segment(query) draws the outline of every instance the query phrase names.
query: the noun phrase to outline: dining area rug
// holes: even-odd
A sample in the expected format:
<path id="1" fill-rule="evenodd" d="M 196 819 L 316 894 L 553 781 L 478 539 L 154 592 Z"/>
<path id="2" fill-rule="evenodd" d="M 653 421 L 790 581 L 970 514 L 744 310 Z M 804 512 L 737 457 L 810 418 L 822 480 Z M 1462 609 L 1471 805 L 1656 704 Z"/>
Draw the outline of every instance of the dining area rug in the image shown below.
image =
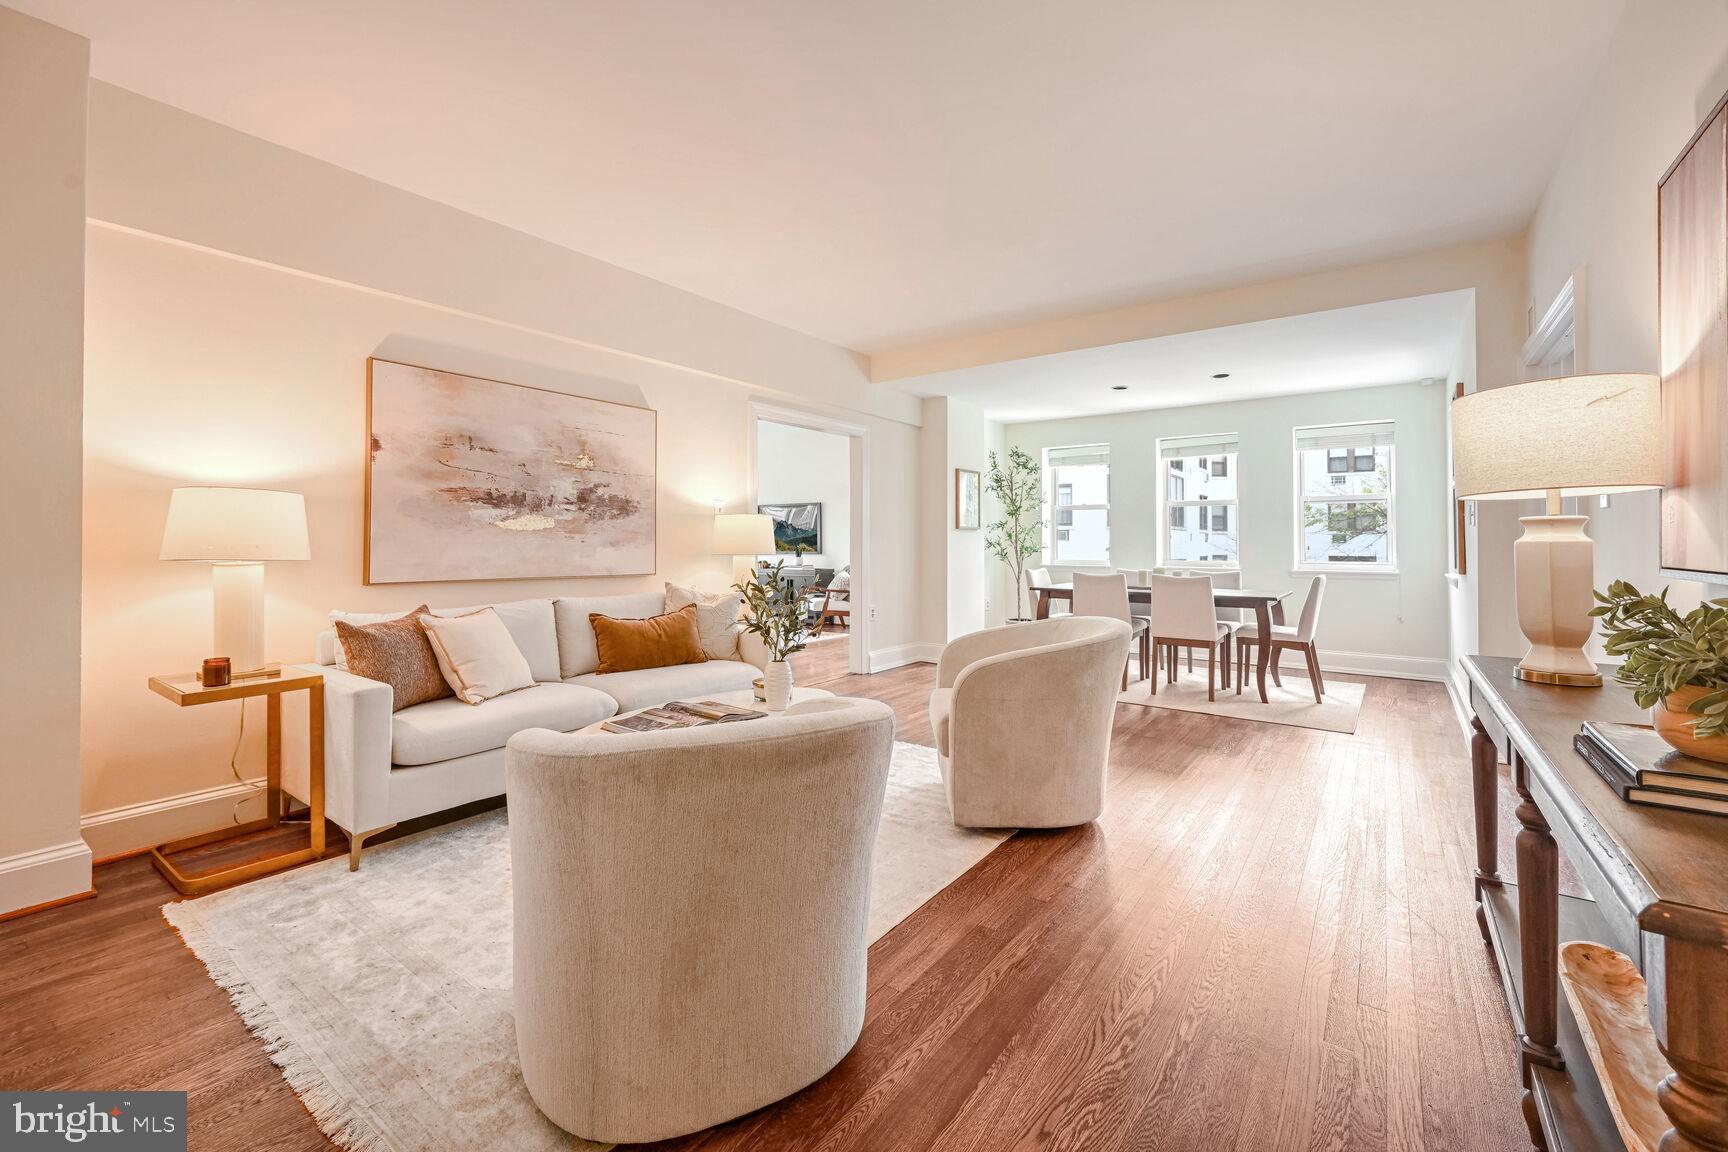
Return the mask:
<path id="1" fill-rule="evenodd" d="M 520 1077 L 511 994 L 512 903 L 507 809 L 499 809 L 367 849 L 362 869 L 352 874 L 341 856 L 201 898 L 165 904 L 162 912 L 222 989 L 328 1137 L 345 1149 L 405 1152 L 507 1148 L 514 1152 L 604 1148 L 561 1131 L 539 1112 Z M 1012 833 L 955 828 L 933 748 L 895 742 L 874 856 L 868 934 L 873 942 L 972 867 Z"/>
<path id="2" fill-rule="evenodd" d="M 1325 681 L 1322 702 L 1316 703 L 1309 680 L 1304 674 L 1282 671 L 1282 688 L 1267 677 L 1267 702 L 1261 703 L 1251 674 L 1238 695 L 1234 686 L 1216 689 L 1214 701 L 1207 700 L 1207 676 L 1202 663 L 1197 661 L 1194 672 L 1180 671 L 1174 684 L 1160 678 L 1155 697 L 1146 679 L 1131 680 L 1128 689 L 1117 695 L 1118 704 L 1200 713 L 1222 717 L 1348 734 L 1356 731 L 1366 685 L 1329 678 Z"/>

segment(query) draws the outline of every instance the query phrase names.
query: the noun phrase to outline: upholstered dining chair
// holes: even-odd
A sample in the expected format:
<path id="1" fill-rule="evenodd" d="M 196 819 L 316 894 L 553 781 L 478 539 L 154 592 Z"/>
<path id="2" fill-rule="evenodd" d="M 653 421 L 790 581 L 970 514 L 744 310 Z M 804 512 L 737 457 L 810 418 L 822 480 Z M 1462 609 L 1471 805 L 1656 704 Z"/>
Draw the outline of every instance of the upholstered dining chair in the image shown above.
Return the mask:
<path id="1" fill-rule="evenodd" d="M 1129 628 L 1123 621 L 1076 614 L 976 631 L 951 641 L 942 652 L 929 705 L 930 723 L 954 823 L 962 828 L 1067 828 L 1097 819 L 1103 812 L 1118 675 L 1128 656 Z"/>
<path id="2" fill-rule="evenodd" d="M 1154 574 L 1152 582 L 1152 621 L 1150 644 L 1167 649 L 1168 680 L 1174 682 L 1176 675 L 1177 649 L 1205 648 L 1207 654 L 1208 701 L 1214 700 L 1220 664 L 1229 658 L 1226 643 L 1231 631 L 1216 619 L 1211 576 L 1206 575 L 1180 577 Z M 1151 694 L 1156 695 L 1158 678 L 1154 675 L 1151 679 Z"/>
<path id="3" fill-rule="evenodd" d="M 1150 620 L 1132 614 L 1128 593 L 1127 577 L 1124 573 L 1096 574 L 1077 572 L 1073 576 L 1073 614 L 1077 616 L 1101 617 L 1119 620 L 1130 626 L 1131 647 L 1138 650 L 1141 678 L 1150 678 L 1153 674 L 1150 661 L 1151 650 L 1147 640 Z M 1128 662 L 1125 658 L 1122 674 L 1122 690 L 1126 691 L 1128 684 Z"/>
<path id="4" fill-rule="evenodd" d="M 1214 589 L 1240 590 L 1242 586 L 1242 575 L 1239 568 L 1210 573 Z M 1245 618 L 1244 610 L 1240 608 L 1220 608 L 1215 610 L 1218 621 L 1229 629 L 1232 635 L 1242 626 Z M 1224 657 L 1220 687 L 1229 687 L 1232 667 L 1231 655 L 1234 647 L 1229 638 L 1225 639 L 1223 649 Z"/>
<path id="5" fill-rule="evenodd" d="M 1033 589 L 1040 586 L 1048 586 L 1053 582 L 1048 568 L 1028 568 L 1024 573 L 1028 610 L 1036 610 L 1036 594 Z M 1050 616 L 1067 614 L 1072 610 L 1060 600 L 1051 602 Z"/>
<path id="6" fill-rule="evenodd" d="M 513 910 L 513 1003 L 520 1069 L 530 1095 L 549 1120 L 581 1138 L 607 1143 L 651 1142 L 701 1130 L 789 1096 L 828 1072 L 854 1046 L 864 1019 L 872 860 L 891 758 L 895 716 L 879 701 L 834 697 L 744 722 L 648 733 L 521 731 L 507 744 L 506 763 Z"/>
<path id="7" fill-rule="evenodd" d="M 1327 580 L 1325 575 L 1315 575 L 1297 625 L 1293 627 L 1272 625 L 1272 648 L 1268 670 L 1279 687 L 1279 654 L 1285 650 L 1298 650 L 1303 653 L 1317 704 L 1322 702 L 1324 687 L 1315 638 L 1318 620 Z M 1255 622 L 1247 622 L 1236 632 L 1237 654 L 1237 693 L 1241 692 L 1242 677 L 1246 674 L 1250 654 L 1259 652 L 1259 632 Z"/>

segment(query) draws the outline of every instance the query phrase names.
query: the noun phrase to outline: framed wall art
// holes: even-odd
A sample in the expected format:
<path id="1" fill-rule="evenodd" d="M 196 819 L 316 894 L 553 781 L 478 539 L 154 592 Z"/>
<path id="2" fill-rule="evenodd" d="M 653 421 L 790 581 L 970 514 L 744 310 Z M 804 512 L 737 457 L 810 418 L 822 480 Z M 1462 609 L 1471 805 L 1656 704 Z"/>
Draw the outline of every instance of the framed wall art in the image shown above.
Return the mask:
<path id="1" fill-rule="evenodd" d="M 371 358 L 367 363 L 367 444 L 364 579 L 367 584 L 650 574 L 656 567 L 656 413 L 650 409 Z"/>

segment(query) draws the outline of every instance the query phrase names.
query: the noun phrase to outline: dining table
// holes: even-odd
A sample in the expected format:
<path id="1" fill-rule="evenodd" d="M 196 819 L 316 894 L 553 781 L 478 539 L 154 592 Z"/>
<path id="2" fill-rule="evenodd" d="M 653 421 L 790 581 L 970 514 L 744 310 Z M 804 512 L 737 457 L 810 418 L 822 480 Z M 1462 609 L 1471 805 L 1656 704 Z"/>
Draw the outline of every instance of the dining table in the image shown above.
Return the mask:
<path id="1" fill-rule="evenodd" d="M 1256 686 L 1262 704 L 1269 701 L 1266 683 L 1268 666 L 1272 657 L 1272 626 L 1285 624 L 1283 601 L 1291 594 L 1287 591 L 1276 591 L 1214 587 L 1213 596 L 1216 608 L 1250 610 L 1254 613 L 1259 640 L 1256 664 Z M 1034 610 L 1036 620 L 1048 618 L 1052 601 L 1072 602 L 1072 582 L 1052 582 L 1047 584 L 1030 586 L 1035 599 Z M 1131 603 L 1151 604 L 1151 587 L 1130 584 L 1128 591 Z"/>

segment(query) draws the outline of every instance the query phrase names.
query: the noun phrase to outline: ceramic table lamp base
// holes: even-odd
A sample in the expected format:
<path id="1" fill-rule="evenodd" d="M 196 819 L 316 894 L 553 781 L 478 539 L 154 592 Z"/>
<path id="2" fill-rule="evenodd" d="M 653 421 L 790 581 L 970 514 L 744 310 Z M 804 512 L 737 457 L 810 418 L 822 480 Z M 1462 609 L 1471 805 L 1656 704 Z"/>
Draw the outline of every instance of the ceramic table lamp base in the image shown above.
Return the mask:
<path id="1" fill-rule="evenodd" d="M 228 657 L 234 674 L 240 675 L 257 669 L 263 661 L 264 641 L 264 564 L 226 562 L 212 564 L 213 596 L 213 623 L 212 636 L 214 655 Z"/>
<path id="2" fill-rule="evenodd" d="M 1603 683 L 1593 661 L 1583 650 L 1592 633 L 1593 579 L 1593 542 L 1584 531 L 1587 516 L 1546 515 L 1519 518 L 1525 533 L 1514 543 L 1514 566 L 1518 623 L 1531 648 L 1515 670 L 1517 678 L 1538 683 L 1592 687 Z"/>

